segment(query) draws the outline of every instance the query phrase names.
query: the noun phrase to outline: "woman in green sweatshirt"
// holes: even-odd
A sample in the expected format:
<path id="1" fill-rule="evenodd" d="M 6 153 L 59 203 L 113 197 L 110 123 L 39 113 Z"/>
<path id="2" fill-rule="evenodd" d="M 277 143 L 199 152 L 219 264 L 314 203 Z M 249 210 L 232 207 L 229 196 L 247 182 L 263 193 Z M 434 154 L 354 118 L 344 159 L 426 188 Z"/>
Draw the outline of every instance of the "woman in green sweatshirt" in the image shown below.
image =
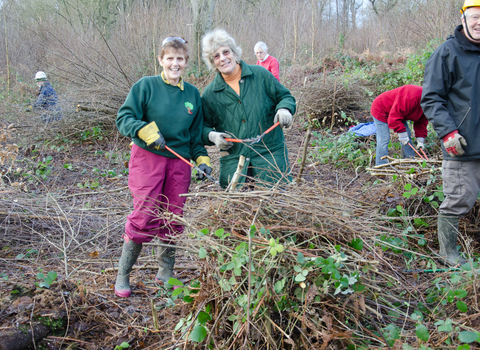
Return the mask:
<path id="1" fill-rule="evenodd" d="M 121 298 L 130 296 L 129 274 L 140 253 L 143 244 L 157 236 L 167 245 L 159 247 L 157 254 L 159 269 L 155 280 L 166 284 L 173 275 L 173 268 L 175 261 L 175 248 L 171 238 L 183 231 L 183 225 L 168 218 L 172 214 L 181 217 L 186 198 L 179 195 L 188 192 L 191 178 L 191 167 L 166 149 L 165 145 L 186 159 L 194 159 L 199 167 L 207 174 L 211 173 L 210 160 L 201 138 L 203 115 L 200 94 L 194 86 L 185 82 L 182 78 L 189 56 L 186 43 L 181 37 L 168 37 L 163 41 L 158 60 L 163 69 L 161 75 L 144 77 L 134 84 L 118 113 L 116 123 L 120 134 L 133 139 L 129 167 L 129 187 L 133 197 L 134 210 L 127 218 L 125 228 L 124 241 L 114 293 Z M 204 175 L 198 173 L 197 178 L 203 179 Z"/>

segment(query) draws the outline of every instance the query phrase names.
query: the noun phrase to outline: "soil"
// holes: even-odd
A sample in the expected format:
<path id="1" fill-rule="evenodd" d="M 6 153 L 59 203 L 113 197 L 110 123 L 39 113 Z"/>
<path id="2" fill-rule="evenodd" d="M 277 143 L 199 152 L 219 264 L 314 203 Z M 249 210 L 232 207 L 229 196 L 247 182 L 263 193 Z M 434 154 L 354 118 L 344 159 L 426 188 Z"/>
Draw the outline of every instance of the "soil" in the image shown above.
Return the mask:
<path id="1" fill-rule="evenodd" d="M 14 123 L 16 127 L 9 140 L 20 146 L 13 166 L 4 165 L 0 218 L 1 227 L 0 240 L 0 349 L 114 349 L 125 341 L 134 349 L 173 349 L 178 347 L 179 334 L 174 330 L 181 317 L 185 317 L 187 306 L 180 300 L 173 301 L 170 290 L 155 283 L 156 265 L 150 246 L 143 249 L 131 279 L 133 295 L 125 299 L 116 297 L 112 291 L 116 276 L 115 267 L 121 252 L 123 225 L 132 208 L 132 200 L 128 187 L 128 177 L 125 165 L 129 155 L 129 141 L 113 131 L 113 119 L 103 122 L 103 133 L 87 135 L 81 124 L 62 120 L 54 129 L 44 128 L 40 121 L 19 112 L 18 120 L 3 120 L 4 124 Z M 324 187 L 339 191 L 347 191 L 354 198 L 371 203 L 382 203 L 384 213 L 402 201 L 401 192 L 387 182 L 373 178 L 367 173 L 353 169 L 336 168 L 334 164 L 312 166 L 304 175 L 309 181 L 317 180 Z M 184 281 L 197 278 L 200 274 L 195 256 L 188 251 L 178 249 L 175 276 Z M 297 122 L 286 134 L 291 164 L 299 164 L 304 131 Z M 201 198 L 188 198 L 185 210 L 187 220 L 193 220 L 199 207 L 206 205 Z M 213 183 L 192 181 L 190 193 L 219 191 Z M 213 176 L 218 178 L 218 152 L 212 147 L 208 147 L 214 166 Z M 465 227 L 476 227 L 478 216 L 475 211 L 464 221 Z M 39 273 L 46 275 L 52 270 L 58 276 L 49 284 Z M 32 337 L 43 338 L 33 345 Z M 431 231 L 426 233 L 428 238 L 433 238 Z M 337 134 L 346 129 L 336 129 Z M 155 324 L 155 313 L 159 324 Z"/>

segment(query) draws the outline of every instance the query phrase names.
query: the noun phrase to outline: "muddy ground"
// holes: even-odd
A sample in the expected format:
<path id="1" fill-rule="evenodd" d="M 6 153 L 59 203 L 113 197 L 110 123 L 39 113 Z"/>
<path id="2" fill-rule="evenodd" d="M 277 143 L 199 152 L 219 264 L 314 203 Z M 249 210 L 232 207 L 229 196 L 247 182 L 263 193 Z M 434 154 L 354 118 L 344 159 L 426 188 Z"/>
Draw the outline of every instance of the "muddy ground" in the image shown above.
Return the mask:
<path id="1" fill-rule="evenodd" d="M 180 342 L 175 327 L 190 307 L 180 300 L 172 300 L 172 290 L 156 284 L 154 280 L 156 265 L 150 246 L 144 248 L 131 279 L 134 294 L 126 300 L 114 296 L 115 267 L 121 252 L 123 225 L 132 208 L 132 199 L 127 186 L 128 176 L 125 165 L 129 155 L 129 141 L 114 132 L 112 117 L 103 119 L 96 133 L 91 126 L 66 118 L 50 128 L 41 123 L 37 117 L 19 110 L 17 117 L 2 120 L 6 125 L 13 123 L 16 127 L 7 142 L 19 145 L 17 158 L 4 176 L 0 202 L 0 349 L 114 349 L 125 341 L 134 349 L 157 349 L 194 348 Z M 345 193 L 354 198 L 376 206 L 372 213 L 378 212 L 385 213 L 403 201 L 400 188 L 393 186 L 388 180 L 374 178 L 361 169 L 339 168 L 332 164 L 309 164 L 303 176 L 312 182 L 317 181 L 323 188 Z M 305 131 L 304 122 L 298 118 L 291 129 L 286 131 L 290 160 L 294 167 L 294 174 L 298 171 Z M 202 273 L 195 254 L 180 248 L 177 254 L 176 277 L 184 281 L 198 278 Z M 185 209 L 185 219 L 195 223 L 200 208 L 210 205 L 208 199 L 189 197 Z M 189 192 L 194 193 L 221 191 L 212 183 L 193 180 Z M 477 214 L 474 210 L 463 223 L 466 232 L 477 240 Z M 213 177 L 218 176 L 218 153 L 211 146 L 209 150 L 214 166 Z M 424 231 L 425 237 L 436 250 L 434 228 Z M 335 133 L 345 132 L 345 128 L 336 128 Z M 480 326 L 478 316 L 472 325 Z M 434 221 L 433 214 L 424 220 Z M 49 281 L 47 275 L 50 271 L 53 278 Z"/>

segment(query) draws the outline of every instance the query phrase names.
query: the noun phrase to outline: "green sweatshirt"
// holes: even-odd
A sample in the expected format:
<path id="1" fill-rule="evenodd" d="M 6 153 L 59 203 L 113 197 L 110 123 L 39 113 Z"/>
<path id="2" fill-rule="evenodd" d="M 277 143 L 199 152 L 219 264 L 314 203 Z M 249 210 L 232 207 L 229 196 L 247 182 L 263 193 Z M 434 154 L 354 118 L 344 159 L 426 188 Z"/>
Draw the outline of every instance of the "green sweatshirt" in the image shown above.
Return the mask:
<path id="1" fill-rule="evenodd" d="M 148 148 L 143 140 L 138 137 L 138 131 L 151 122 L 155 122 L 166 141 L 166 145 L 186 159 L 196 160 L 199 156 L 208 156 L 201 137 L 203 121 L 203 115 L 200 95 L 196 87 L 185 82 L 183 91 L 178 87 L 167 84 L 163 81 L 160 75 L 144 77 L 134 84 L 117 114 L 116 125 L 121 134 L 132 139 L 136 145 L 151 152 L 171 158 L 177 157 L 167 150 L 163 151 Z"/>

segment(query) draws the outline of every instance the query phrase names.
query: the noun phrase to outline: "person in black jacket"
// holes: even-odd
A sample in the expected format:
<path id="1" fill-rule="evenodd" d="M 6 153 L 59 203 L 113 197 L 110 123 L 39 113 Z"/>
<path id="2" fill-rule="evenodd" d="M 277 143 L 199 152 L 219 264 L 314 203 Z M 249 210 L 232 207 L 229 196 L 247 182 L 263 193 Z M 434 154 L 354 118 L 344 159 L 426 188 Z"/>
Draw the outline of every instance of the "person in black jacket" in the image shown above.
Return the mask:
<path id="1" fill-rule="evenodd" d="M 441 258 L 449 265 L 463 264 L 467 261 L 458 253 L 456 244 L 460 217 L 469 212 L 475 203 L 480 189 L 480 111 L 480 59 L 480 0 L 466 0 L 462 9 L 461 25 L 457 26 L 453 34 L 435 50 L 426 64 L 421 105 L 426 116 L 432 124 L 441 141 L 443 154 L 442 173 L 445 198 L 440 207 L 438 218 L 438 235 Z"/>

